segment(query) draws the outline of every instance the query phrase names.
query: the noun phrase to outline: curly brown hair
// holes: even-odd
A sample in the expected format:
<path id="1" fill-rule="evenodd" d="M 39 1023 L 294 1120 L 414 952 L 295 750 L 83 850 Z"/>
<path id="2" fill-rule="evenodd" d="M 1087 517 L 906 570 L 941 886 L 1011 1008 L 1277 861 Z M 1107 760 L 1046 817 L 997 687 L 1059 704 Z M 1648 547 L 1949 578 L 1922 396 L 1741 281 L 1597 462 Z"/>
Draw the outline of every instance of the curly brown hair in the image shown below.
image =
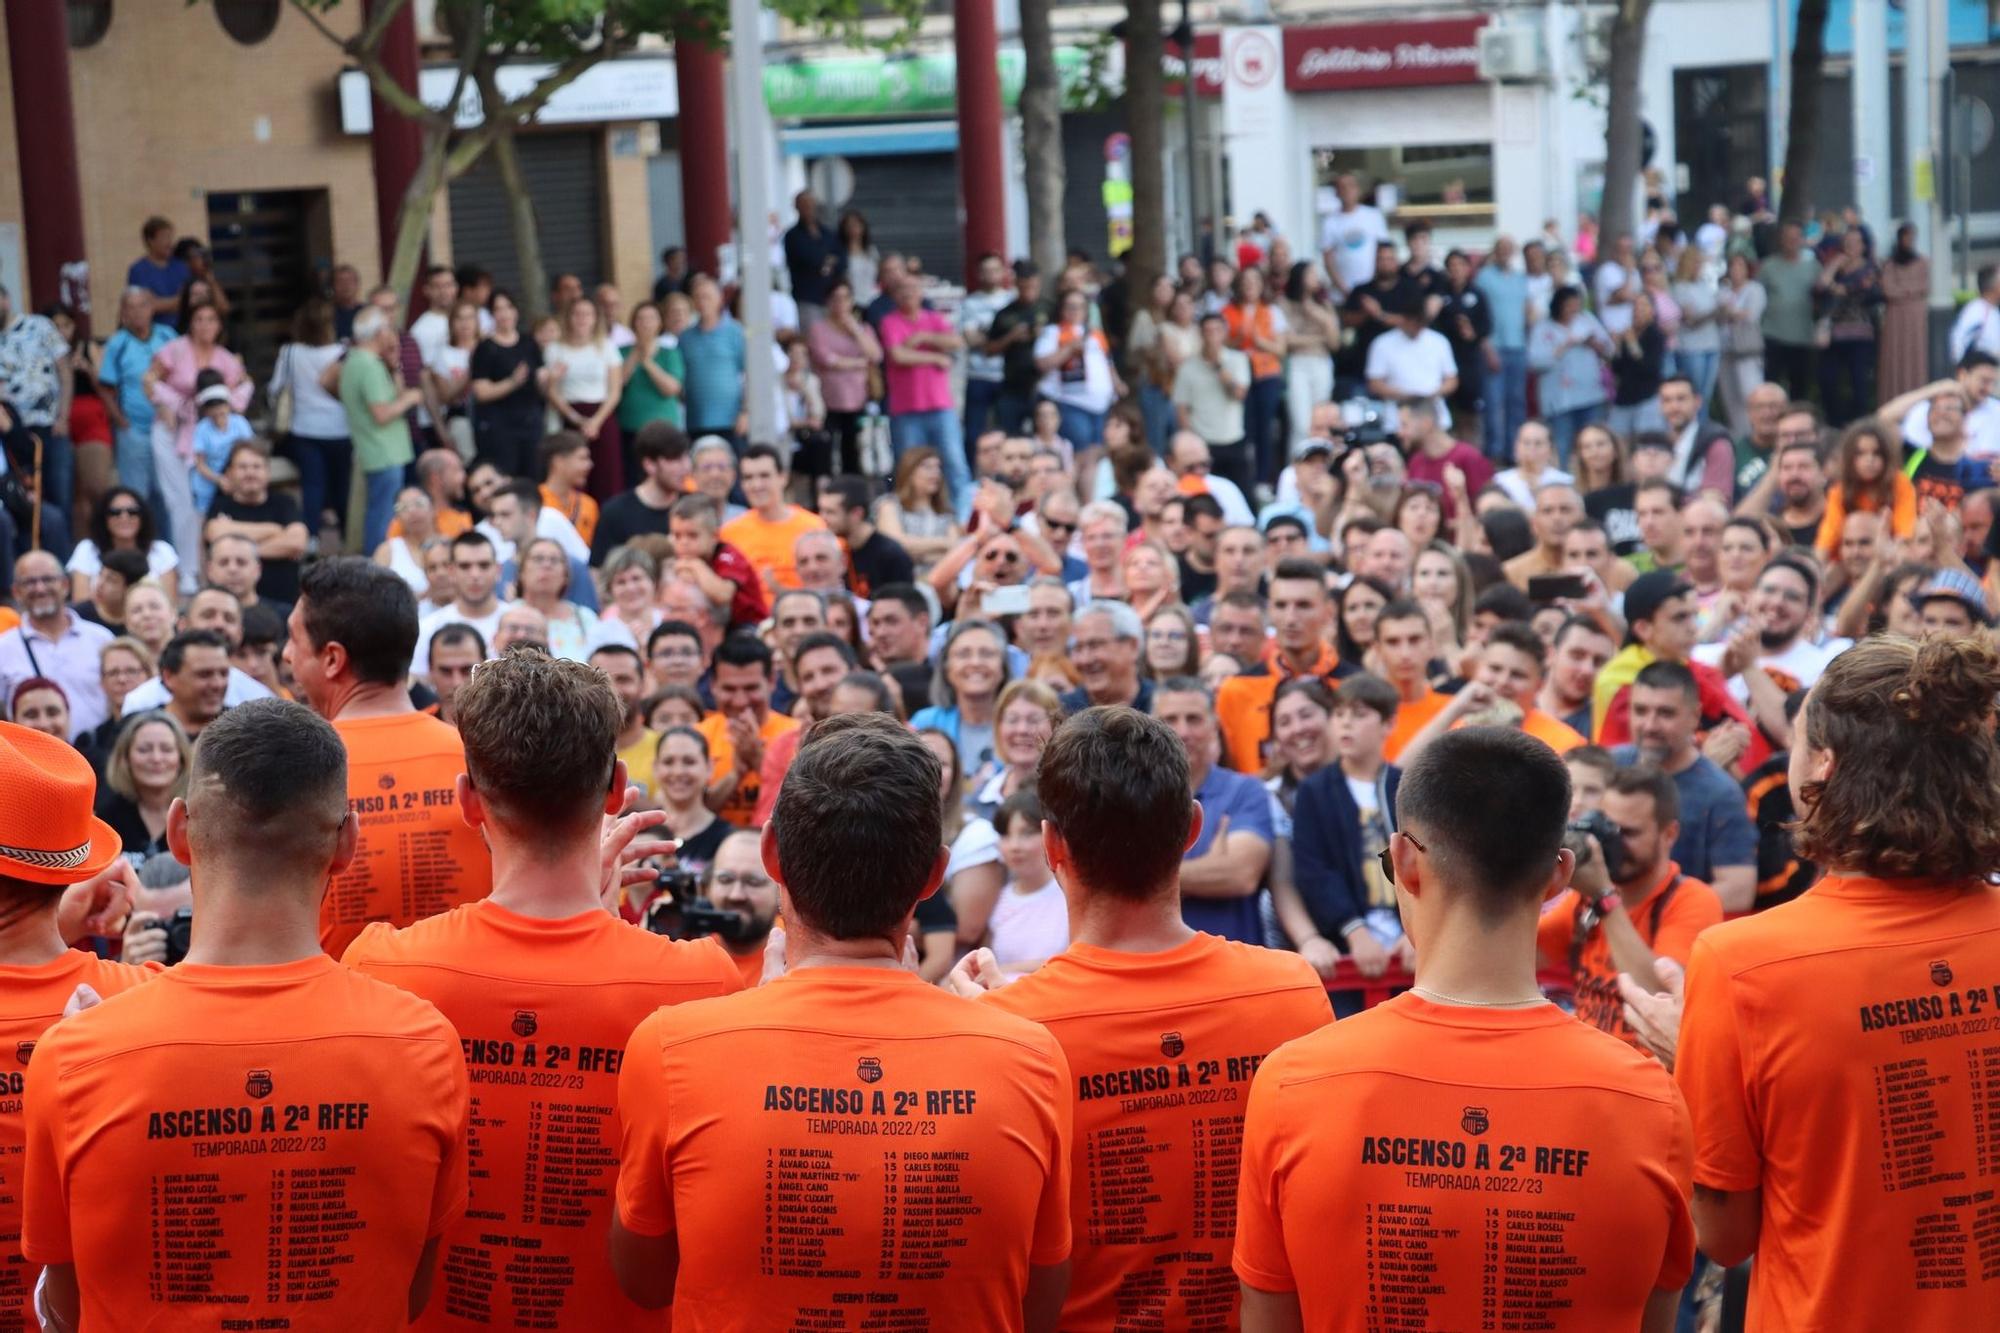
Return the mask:
<path id="1" fill-rule="evenodd" d="M 1994 738 L 1996 696 L 2000 696 L 2000 653 L 1980 638 L 1911 640 L 1887 635 L 1866 640 L 1833 660 L 1808 697 L 1801 719 L 1803 744 L 1834 756 L 1828 777 L 1803 785 L 1796 839 L 1800 855 L 1829 868 L 1884 878 L 1981 879 L 2000 863 L 2000 749 Z"/>

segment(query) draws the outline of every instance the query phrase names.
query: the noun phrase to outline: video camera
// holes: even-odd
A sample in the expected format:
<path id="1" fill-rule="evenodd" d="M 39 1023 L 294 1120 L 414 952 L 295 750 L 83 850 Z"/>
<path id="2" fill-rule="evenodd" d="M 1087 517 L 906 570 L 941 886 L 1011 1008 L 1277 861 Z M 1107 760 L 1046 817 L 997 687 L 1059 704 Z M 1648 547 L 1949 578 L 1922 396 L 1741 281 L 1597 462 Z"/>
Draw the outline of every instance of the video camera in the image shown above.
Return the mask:
<path id="1" fill-rule="evenodd" d="M 159 927 L 166 933 L 166 952 L 164 963 L 170 967 L 185 959 L 190 945 L 193 910 L 189 907 L 181 907 L 169 918 L 159 922 Z"/>
<path id="2" fill-rule="evenodd" d="M 644 925 L 650 931 L 679 941 L 715 936 L 734 944 L 754 939 L 751 916 L 743 913 L 717 908 L 700 892 L 700 879 L 693 871 L 668 866 L 657 871 L 655 882 L 657 893 L 645 910 Z"/>
<path id="3" fill-rule="evenodd" d="M 1622 883 L 1629 869 L 1626 847 L 1620 829 L 1602 811 L 1589 811 L 1566 825 L 1562 845 L 1573 852 L 1579 865 L 1586 863 L 1591 853 L 1588 839 L 1594 838 L 1603 856 L 1605 874 L 1612 884 Z"/>

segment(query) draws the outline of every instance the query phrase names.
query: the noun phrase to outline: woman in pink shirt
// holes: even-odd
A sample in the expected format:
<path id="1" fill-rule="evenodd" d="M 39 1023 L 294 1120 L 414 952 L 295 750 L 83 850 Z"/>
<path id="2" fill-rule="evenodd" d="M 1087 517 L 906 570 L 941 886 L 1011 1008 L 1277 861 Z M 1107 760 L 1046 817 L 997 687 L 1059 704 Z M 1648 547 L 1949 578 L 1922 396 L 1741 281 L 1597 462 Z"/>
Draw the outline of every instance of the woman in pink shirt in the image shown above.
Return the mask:
<path id="1" fill-rule="evenodd" d="M 194 591 L 201 567 L 200 542 L 202 516 L 195 511 L 190 483 L 194 426 L 197 419 L 195 381 L 200 372 L 211 369 L 221 375 L 235 413 L 247 410 L 254 387 L 239 359 L 220 343 L 223 317 L 211 301 L 193 303 L 183 321 L 186 332 L 160 348 L 144 376 L 144 389 L 156 408 L 152 447 L 156 480 L 164 501 L 170 538 L 176 550 L 183 592 Z"/>
<path id="2" fill-rule="evenodd" d="M 825 317 L 812 325 L 806 337 L 813 369 L 818 375 L 826 412 L 826 427 L 839 440 L 840 458 L 838 472 L 857 476 L 861 472 L 859 444 L 861 415 L 869 399 L 869 368 L 881 365 L 884 355 L 872 329 L 855 313 L 852 286 L 844 279 L 838 279 L 826 290 Z"/>

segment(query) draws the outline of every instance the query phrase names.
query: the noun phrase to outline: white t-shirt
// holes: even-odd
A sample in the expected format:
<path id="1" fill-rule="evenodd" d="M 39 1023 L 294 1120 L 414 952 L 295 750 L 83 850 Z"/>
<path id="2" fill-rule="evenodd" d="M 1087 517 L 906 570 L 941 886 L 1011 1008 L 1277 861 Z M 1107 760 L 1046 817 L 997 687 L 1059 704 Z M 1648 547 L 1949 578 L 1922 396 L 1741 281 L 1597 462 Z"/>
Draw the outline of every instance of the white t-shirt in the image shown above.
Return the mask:
<path id="1" fill-rule="evenodd" d="M 409 328 L 410 337 L 417 342 L 423 364 L 429 366 L 433 364 L 440 349 L 449 344 L 449 316 L 433 307 L 418 317 Z"/>
<path id="2" fill-rule="evenodd" d="M 1766 669 L 1780 690 L 1787 693 L 1796 688 L 1809 688 L 1816 683 L 1834 657 L 1852 646 L 1853 640 L 1835 637 L 1815 646 L 1802 637 L 1780 654 L 1759 656 L 1755 665 Z M 1725 642 L 1697 646 L 1692 653 L 1694 660 L 1718 668 L 1728 646 Z M 1749 692 L 1740 675 L 1729 679 L 1727 687 L 1732 696 L 1741 703 L 1748 703 Z"/>
<path id="3" fill-rule="evenodd" d="M 494 607 L 490 613 L 476 618 L 462 614 L 454 603 L 420 620 L 419 635 L 410 668 L 411 676 L 427 677 L 430 641 L 437 631 L 450 624 L 465 624 L 477 629 L 489 651 L 500 620 L 509 605 L 496 599 Z"/>
<path id="4" fill-rule="evenodd" d="M 554 508 L 545 505 L 539 510 L 535 534 L 537 538 L 544 538 L 556 541 L 571 558 L 588 562 L 590 555 L 590 549 L 569 519 Z M 476 524 L 476 530 L 487 536 L 495 547 L 496 561 L 503 566 L 515 557 L 515 544 L 505 539 L 489 519 Z"/>
<path id="5" fill-rule="evenodd" d="M 969 817 L 952 843 L 945 878 L 946 884 L 961 871 L 1000 861 L 999 836 L 991 823 L 983 818 Z"/>
<path id="6" fill-rule="evenodd" d="M 1966 438 L 1966 452 L 1969 457 L 1980 458 L 2000 457 L 2000 401 L 1988 396 L 1975 408 L 1965 414 L 1963 427 Z M 1932 434 L 1928 425 L 1929 402 L 1920 402 L 1911 408 L 1902 421 L 1900 429 L 1906 449 L 1928 448 L 1932 442 Z"/>
<path id="7" fill-rule="evenodd" d="M 1353 209 L 1334 212 L 1324 216 L 1321 223 L 1320 242 L 1322 253 L 1333 251 L 1333 263 L 1343 284 L 1348 288 L 1367 283 L 1374 275 L 1376 251 L 1380 243 L 1391 238 L 1389 229 L 1382 211 L 1371 205 L 1358 203 Z"/>
<path id="8" fill-rule="evenodd" d="M 2000 309 L 1976 296 L 1959 311 L 1949 335 L 1949 350 L 1953 362 L 1960 360 L 1966 352 L 1975 348 L 2000 357 Z"/>
<path id="9" fill-rule="evenodd" d="M 102 570 L 101 555 L 92 538 L 84 538 L 75 545 L 65 567 L 68 573 L 94 579 Z M 151 577 L 161 580 L 177 568 L 178 559 L 176 549 L 167 541 L 157 539 L 152 542 L 147 554 L 148 573 Z"/>
<path id="10" fill-rule="evenodd" d="M 1633 303 L 1612 304 L 1608 298 L 1626 286 L 1628 279 L 1627 271 L 1616 262 L 1605 260 L 1597 269 L 1592 286 L 1598 319 L 1615 339 L 1623 334 L 1632 324 Z"/>
<path id="11" fill-rule="evenodd" d="M 1101 413 L 1108 411 L 1114 397 L 1110 363 L 1102 342 L 1102 335 L 1093 330 L 1086 330 L 1077 366 L 1067 362 L 1044 374 L 1039 383 L 1040 394 L 1057 402 L 1086 412 Z M 1034 354 L 1038 359 L 1054 352 L 1060 344 L 1061 327 L 1052 322 L 1041 331 L 1034 346 Z"/>
<path id="12" fill-rule="evenodd" d="M 1519 467 L 1512 467 L 1497 473 L 1492 480 L 1526 513 L 1531 515 L 1536 511 L 1535 491 L 1544 486 L 1556 484 L 1573 484 L 1574 476 L 1557 468 L 1548 468 L 1538 478 L 1531 481 Z"/>
<path id="13" fill-rule="evenodd" d="M 1052 879 L 1042 887 L 1027 893 L 1018 892 L 1011 883 L 1000 894 L 990 914 L 991 949 L 1003 967 L 1046 959 L 1067 950 L 1070 938 L 1066 899 L 1059 884 Z"/>
<path id="14" fill-rule="evenodd" d="M 612 377 L 622 368 L 622 360 L 609 340 L 576 347 L 559 340 L 550 344 L 544 351 L 545 364 L 554 372 L 556 395 L 566 402 L 601 404 L 607 398 Z"/>
<path id="15" fill-rule="evenodd" d="M 471 349 L 456 347 L 448 343 L 438 349 L 435 355 L 426 359 L 426 367 L 447 386 L 455 383 L 469 384 L 469 379 L 460 378 L 468 375 Z"/>
<path id="16" fill-rule="evenodd" d="M 1440 425 L 1449 430 L 1452 421 L 1440 395 L 1444 380 L 1458 376 L 1458 368 L 1448 340 L 1434 329 L 1425 328 L 1412 338 L 1399 328 L 1392 328 L 1379 336 L 1370 344 L 1365 370 L 1367 380 L 1384 380 L 1395 397 L 1438 397 Z"/>
<path id="17" fill-rule="evenodd" d="M 342 440 L 349 438 L 349 426 L 345 409 L 336 394 L 330 394 L 321 384 L 320 377 L 330 365 L 341 359 L 348 348 L 336 342 L 318 346 L 289 342 L 280 351 L 267 392 L 274 401 L 288 385 L 292 396 L 291 432 L 313 439 Z"/>

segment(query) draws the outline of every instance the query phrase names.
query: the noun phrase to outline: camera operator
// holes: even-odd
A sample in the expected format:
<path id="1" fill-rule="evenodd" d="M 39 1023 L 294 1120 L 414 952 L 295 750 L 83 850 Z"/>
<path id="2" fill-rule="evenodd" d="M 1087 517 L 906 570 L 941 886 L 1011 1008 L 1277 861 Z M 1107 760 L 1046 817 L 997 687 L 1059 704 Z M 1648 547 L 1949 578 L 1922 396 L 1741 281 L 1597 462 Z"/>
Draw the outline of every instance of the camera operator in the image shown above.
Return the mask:
<path id="1" fill-rule="evenodd" d="M 701 890 L 714 910 L 736 914 L 744 922 L 735 932 L 718 932 L 712 937 L 732 959 L 741 974 L 745 988 L 757 985 L 762 978 L 764 950 L 779 911 L 779 887 L 765 872 L 760 849 L 760 834 L 754 830 L 739 830 L 728 834 L 717 850 Z"/>
<path id="2" fill-rule="evenodd" d="M 1679 794 L 1673 780 L 1656 767 L 1643 765 L 1617 770 L 1607 786 L 1600 810 L 1572 824 L 1565 840 L 1578 857 L 1570 889 L 1552 902 L 1542 916 L 1537 945 L 1547 962 L 1557 967 L 1568 966 L 1574 977 L 1576 1016 L 1635 1045 L 1641 1044 L 1624 1020 L 1617 980 L 1621 970 L 1652 991 L 1662 989 L 1653 965 L 1656 958 L 1667 958 L 1684 967 L 1697 934 L 1722 920 L 1722 903 L 1709 885 L 1684 875 L 1669 853 L 1679 830 Z"/>
<path id="3" fill-rule="evenodd" d="M 190 871 L 170 854 L 150 857 L 137 874 L 139 888 L 132 892 L 131 912 L 124 929 L 121 960 L 129 964 L 140 965 L 151 962 L 171 967 L 184 957 L 191 937 L 192 901 Z"/>

